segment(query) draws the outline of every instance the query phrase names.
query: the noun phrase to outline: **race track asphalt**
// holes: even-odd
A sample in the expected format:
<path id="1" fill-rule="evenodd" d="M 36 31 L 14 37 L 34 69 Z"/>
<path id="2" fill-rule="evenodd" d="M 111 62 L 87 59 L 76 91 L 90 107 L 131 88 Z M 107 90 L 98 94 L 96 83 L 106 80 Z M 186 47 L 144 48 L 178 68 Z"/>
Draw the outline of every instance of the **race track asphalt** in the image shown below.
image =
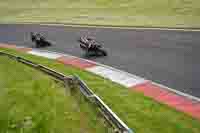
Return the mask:
<path id="1" fill-rule="evenodd" d="M 199 79 L 200 71 L 200 32 L 188 31 L 175 31 L 153 30 L 148 30 L 136 29 L 138 30 L 99 28 L 79 28 L 56 26 L 23 25 L 5 24 L 0 24 L 0 42 L 15 44 L 22 46 L 32 47 L 33 44 L 30 41 L 29 35 L 30 31 L 35 31 L 43 33 L 48 39 L 55 43 L 52 47 L 44 48 L 53 51 L 62 52 L 76 56 L 84 58 L 84 54 L 79 47 L 79 43 L 77 41 L 78 38 L 83 35 L 90 35 L 95 37 L 99 42 L 103 43 L 108 52 L 108 57 L 90 58 L 90 59 L 128 72 L 145 78 L 167 86 L 169 87 L 200 98 L 200 77 Z"/>

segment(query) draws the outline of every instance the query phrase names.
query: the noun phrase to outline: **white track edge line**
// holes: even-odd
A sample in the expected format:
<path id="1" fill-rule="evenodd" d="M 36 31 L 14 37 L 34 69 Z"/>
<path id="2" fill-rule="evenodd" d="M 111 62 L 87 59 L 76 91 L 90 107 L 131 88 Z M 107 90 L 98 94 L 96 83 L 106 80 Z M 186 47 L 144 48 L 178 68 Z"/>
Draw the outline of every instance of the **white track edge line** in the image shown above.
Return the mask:
<path id="1" fill-rule="evenodd" d="M 157 27 L 133 27 L 135 26 L 131 27 L 132 26 L 128 27 L 130 26 L 124 27 L 126 26 L 122 27 L 124 26 L 119 27 L 121 26 L 108 26 L 104 25 L 106 26 L 102 25 L 89 25 L 73 24 L 64 24 L 60 23 L 62 24 L 46 23 L 32 23 L 26 22 L 24 23 L 16 23 L 19 24 L 29 24 L 45 26 L 57 26 L 72 27 L 88 28 L 97 28 L 112 29 L 116 29 L 131 30 L 153 30 L 168 31 L 177 31 L 192 32 L 200 32 L 200 29 L 194 29 L 190 28 L 192 29 L 188 28 L 189 29 L 185 28 L 186 29 L 182 28 L 169 28 L 171 27 L 167 28 L 163 27 L 164 28 L 160 27 L 161 28 Z"/>
<path id="2" fill-rule="evenodd" d="M 56 52 L 52 51 L 44 50 L 39 50 L 32 48 L 31 52 L 32 51 L 34 50 L 48 52 L 57 54 L 65 56 L 69 56 L 83 60 L 85 60 L 92 63 L 97 64 L 97 65 L 105 67 L 119 72 L 122 72 L 129 75 L 130 76 L 137 77 L 142 79 L 147 82 L 149 82 L 150 81 L 151 83 L 160 87 L 168 90 L 178 94 L 179 95 L 186 97 L 190 99 L 195 100 L 199 102 L 200 102 L 200 98 L 193 96 L 189 94 L 187 94 L 183 92 L 170 88 L 164 85 L 162 85 L 153 81 L 149 80 L 146 79 L 142 77 L 135 75 L 132 74 L 121 70 L 115 68 L 110 66 L 105 65 L 100 63 L 85 59 L 71 55 L 63 53 Z M 25 48 L 27 47 L 21 46 L 16 46 L 19 48 Z M 29 54 L 28 51 L 27 53 Z"/>
<path id="3" fill-rule="evenodd" d="M 129 76 L 137 78 L 141 78 L 140 79 L 145 81 L 149 81 L 150 80 L 146 80 L 146 79 L 139 76 L 137 76 L 133 74 L 129 73 L 125 71 L 120 70 L 116 68 L 106 65 L 93 61 L 86 59 L 71 55 L 60 52 L 51 51 L 45 50 L 38 50 L 41 51 L 48 52 L 58 54 L 65 56 L 68 56 L 76 58 L 87 61 L 88 62 L 101 66 L 105 67 L 112 70 L 126 74 Z"/>
<path id="4" fill-rule="evenodd" d="M 64 55 L 63 56 L 67 55 L 65 56 L 70 56 L 76 58 L 90 62 L 95 64 L 101 66 L 111 69 L 115 71 L 122 72 L 130 76 L 136 77 L 142 79 L 146 82 L 151 82 L 151 83 L 160 87 L 168 90 L 178 94 L 179 95 L 186 97 L 192 100 L 196 100 L 196 101 L 200 102 L 200 98 L 193 96 L 189 94 L 187 94 L 183 92 L 170 88 L 164 85 L 162 85 L 151 80 L 148 80 L 144 78 L 130 73 L 125 71 L 120 70 L 116 68 L 103 64 L 89 60 L 85 59 L 75 56 L 63 53 L 45 50 L 39 50 L 42 51 L 55 53 L 60 54 Z"/>

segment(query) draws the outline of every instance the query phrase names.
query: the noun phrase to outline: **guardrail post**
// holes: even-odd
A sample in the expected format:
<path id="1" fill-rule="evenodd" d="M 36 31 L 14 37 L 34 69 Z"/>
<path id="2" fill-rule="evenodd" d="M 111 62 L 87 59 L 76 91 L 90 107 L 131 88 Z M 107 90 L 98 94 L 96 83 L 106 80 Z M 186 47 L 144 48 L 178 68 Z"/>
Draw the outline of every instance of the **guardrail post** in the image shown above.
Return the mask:
<path id="1" fill-rule="evenodd" d="M 82 95 L 80 90 L 79 82 L 75 76 L 73 76 L 73 85 L 74 85 L 74 89 L 75 91 L 74 91 L 74 94 L 77 99 L 77 103 L 80 108 L 81 104 L 82 104 L 82 102 L 84 101 L 84 96 Z M 76 89 L 76 90 L 75 89 Z"/>
<path id="2" fill-rule="evenodd" d="M 66 88 L 66 93 L 70 95 L 68 96 L 73 96 L 76 100 L 77 101 L 75 106 L 76 106 L 77 109 L 80 110 L 80 107 L 84 99 L 84 97 L 79 90 L 79 86 L 80 87 L 78 83 L 79 82 L 75 77 L 71 76 L 69 77 L 64 77 L 63 82 L 64 80 L 64 84 Z"/>
<path id="3" fill-rule="evenodd" d="M 70 77 L 64 77 L 63 79 L 65 87 L 65 90 L 66 94 L 70 96 L 71 95 L 71 91 L 73 91 L 74 87 L 72 78 Z"/>

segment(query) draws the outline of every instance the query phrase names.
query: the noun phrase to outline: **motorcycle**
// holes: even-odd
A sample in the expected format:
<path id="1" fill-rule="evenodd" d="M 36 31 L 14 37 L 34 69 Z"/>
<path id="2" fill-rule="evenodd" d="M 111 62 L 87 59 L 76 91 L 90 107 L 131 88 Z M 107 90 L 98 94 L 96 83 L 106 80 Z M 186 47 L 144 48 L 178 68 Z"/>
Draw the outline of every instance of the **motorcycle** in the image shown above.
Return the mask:
<path id="1" fill-rule="evenodd" d="M 35 33 L 31 32 L 30 34 L 31 38 L 31 40 L 34 44 L 35 43 L 36 48 L 44 47 L 49 46 L 51 46 L 52 45 L 50 41 L 49 43 L 48 39 L 47 41 L 45 37 L 44 37 L 39 33 Z"/>
<path id="2" fill-rule="evenodd" d="M 103 46 L 96 41 L 95 40 L 94 38 L 88 37 L 80 37 L 79 41 L 80 43 L 80 48 L 86 52 L 86 55 L 90 55 L 92 54 L 97 56 L 101 55 L 99 56 L 107 56 L 107 52 L 103 47 Z"/>

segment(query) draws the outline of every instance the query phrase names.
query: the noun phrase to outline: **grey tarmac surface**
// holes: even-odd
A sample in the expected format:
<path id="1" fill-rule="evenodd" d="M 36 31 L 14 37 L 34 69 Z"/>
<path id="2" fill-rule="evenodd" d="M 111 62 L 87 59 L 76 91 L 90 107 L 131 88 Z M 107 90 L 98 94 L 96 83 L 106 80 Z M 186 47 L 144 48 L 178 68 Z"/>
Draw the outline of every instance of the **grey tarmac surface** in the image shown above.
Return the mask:
<path id="1" fill-rule="evenodd" d="M 0 42 L 15 44 L 22 46 L 32 47 L 33 45 L 30 41 L 29 35 L 30 31 L 35 31 L 43 33 L 48 39 L 55 43 L 52 47 L 44 48 L 45 49 L 58 52 L 62 52 L 76 56 L 84 58 L 84 52 L 79 48 L 79 44 L 77 41 L 78 38 L 83 35 L 90 35 L 95 37 L 99 42 L 103 43 L 108 52 L 108 57 L 103 57 L 97 58 L 93 57 L 88 59 L 95 61 L 114 67 L 145 78 L 167 86 L 169 87 L 200 98 L 200 77 L 199 79 L 200 71 L 200 32 L 180 31 L 149 30 L 143 30 L 113 29 L 105 28 L 107 29 L 95 28 L 80 28 L 56 26 L 23 25 L 0 24 Z"/>

